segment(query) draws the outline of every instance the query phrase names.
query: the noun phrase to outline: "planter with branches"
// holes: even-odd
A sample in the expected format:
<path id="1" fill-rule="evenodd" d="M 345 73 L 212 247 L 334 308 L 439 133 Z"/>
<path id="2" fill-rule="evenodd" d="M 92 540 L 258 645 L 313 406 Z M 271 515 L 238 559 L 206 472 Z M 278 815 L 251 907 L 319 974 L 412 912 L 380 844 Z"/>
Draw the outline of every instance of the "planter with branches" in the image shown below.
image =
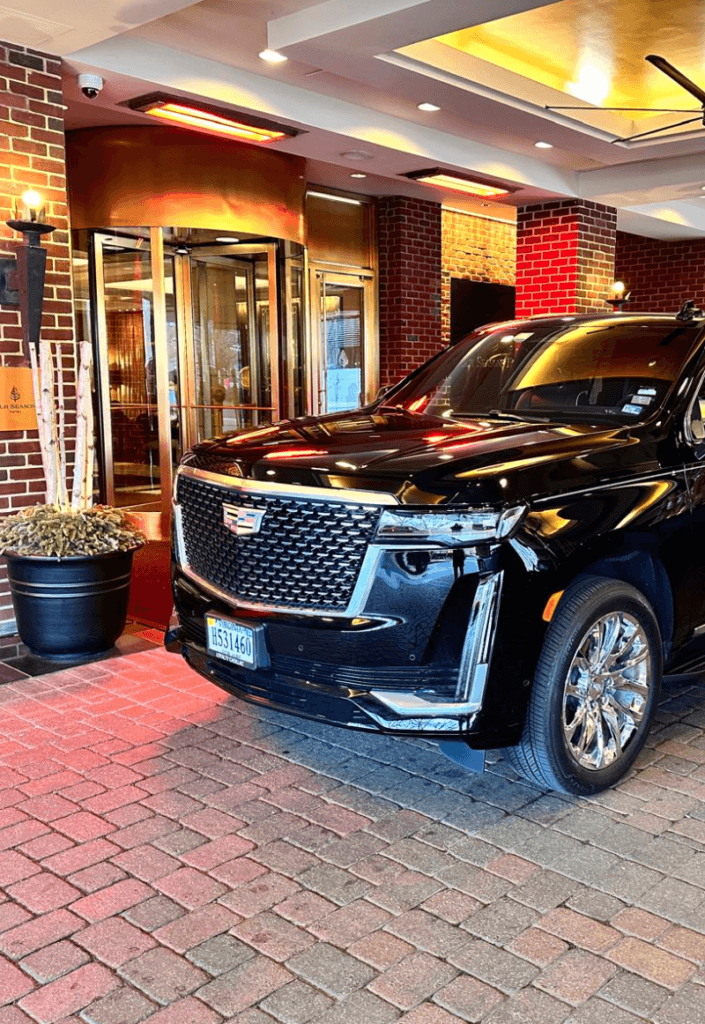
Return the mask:
<path id="1" fill-rule="evenodd" d="M 73 476 L 70 488 L 66 440 L 66 394 L 61 349 L 43 338 L 37 347 L 29 345 L 40 448 L 46 488 L 45 503 L 0 519 L 0 554 L 5 556 L 19 635 L 30 650 L 47 658 L 72 660 L 92 656 L 111 647 L 125 626 L 133 553 L 145 540 L 123 511 L 93 504 L 94 430 L 91 379 L 91 345 L 81 342 L 76 394 L 77 419 Z"/>

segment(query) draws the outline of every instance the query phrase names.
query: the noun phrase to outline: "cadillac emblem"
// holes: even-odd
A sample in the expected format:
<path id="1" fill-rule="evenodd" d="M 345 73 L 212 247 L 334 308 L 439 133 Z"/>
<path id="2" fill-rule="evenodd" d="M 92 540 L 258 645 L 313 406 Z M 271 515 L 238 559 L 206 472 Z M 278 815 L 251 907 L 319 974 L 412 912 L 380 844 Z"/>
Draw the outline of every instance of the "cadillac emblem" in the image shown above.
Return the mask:
<path id="1" fill-rule="evenodd" d="M 223 507 L 223 524 L 238 537 L 247 537 L 259 533 L 266 510 L 247 507 L 238 507 L 224 502 Z"/>

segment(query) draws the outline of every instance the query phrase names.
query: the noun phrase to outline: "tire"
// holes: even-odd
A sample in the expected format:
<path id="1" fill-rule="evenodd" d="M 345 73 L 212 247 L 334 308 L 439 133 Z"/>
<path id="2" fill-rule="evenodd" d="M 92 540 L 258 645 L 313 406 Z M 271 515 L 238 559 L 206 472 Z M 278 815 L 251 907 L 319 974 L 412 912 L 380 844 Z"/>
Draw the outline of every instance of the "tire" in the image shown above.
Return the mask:
<path id="1" fill-rule="evenodd" d="M 536 669 L 523 735 L 519 744 L 504 751 L 511 766 L 530 781 L 559 792 L 587 796 L 613 786 L 629 771 L 644 744 L 658 702 L 662 673 L 662 645 L 660 631 L 653 609 L 642 593 L 628 583 L 599 576 L 586 576 L 576 579 L 563 596 L 548 628 Z M 597 668 L 609 666 L 611 658 L 612 671 L 599 672 Z"/>

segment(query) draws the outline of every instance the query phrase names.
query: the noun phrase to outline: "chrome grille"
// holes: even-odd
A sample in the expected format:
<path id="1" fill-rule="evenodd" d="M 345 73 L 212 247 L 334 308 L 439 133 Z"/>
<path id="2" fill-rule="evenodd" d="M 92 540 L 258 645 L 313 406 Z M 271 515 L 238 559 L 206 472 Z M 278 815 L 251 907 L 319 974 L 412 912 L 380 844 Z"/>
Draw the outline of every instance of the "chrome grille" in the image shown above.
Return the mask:
<path id="1" fill-rule="evenodd" d="M 189 568 L 202 579 L 245 603 L 286 608 L 341 612 L 347 608 L 355 586 L 367 545 L 376 527 L 381 511 L 379 506 L 300 496 L 255 492 L 223 486 L 204 479 L 180 475 L 177 482 L 177 501 L 181 508 L 184 553 Z M 237 538 L 223 523 L 223 503 L 261 510 L 265 513 L 258 534 Z"/>

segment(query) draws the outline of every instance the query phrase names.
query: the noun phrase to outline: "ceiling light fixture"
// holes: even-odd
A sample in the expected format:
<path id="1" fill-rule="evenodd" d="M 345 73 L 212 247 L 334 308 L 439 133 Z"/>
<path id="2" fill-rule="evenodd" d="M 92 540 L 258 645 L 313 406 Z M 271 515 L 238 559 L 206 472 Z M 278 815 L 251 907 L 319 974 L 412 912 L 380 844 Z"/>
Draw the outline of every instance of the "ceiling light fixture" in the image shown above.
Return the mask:
<path id="1" fill-rule="evenodd" d="M 402 176 L 411 180 L 436 187 L 478 197 L 494 199 L 508 195 L 517 190 L 508 186 L 497 184 L 481 178 L 473 178 L 453 172 L 446 171 L 441 168 L 433 168 L 425 170 L 410 172 Z"/>
<path id="2" fill-rule="evenodd" d="M 360 172 L 350 173 L 350 177 L 354 179 L 363 179 L 367 178 L 367 174 Z"/>
<path id="3" fill-rule="evenodd" d="M 271 122 L 249 117 L 245 120 L 226 109 L 201 103 L 195 105 L 189 100 L 158 93 L 154 93 L 128 101 L 127 106 L 156 118 L 187 128 L 208 134 L 255 143 L 270 143 L 301 134 L 299 130 Z"/>
<path id="4" fill-rule="evenodd" d="M 553 149 L 553 144 L 543 141 L 538 141 L 534 143 L 534 147 L 541 149 Z"/>
<path id="5" fill-rule="evenodd" d="M 225 244 L 235 244 L 240 242 L 240 239 L 238 237 L 226 236 L 219 236 L 214 240 L 218 243 Z"/>
<path id="6" fill-rule="evenodd" d="M 263 60 L 272 64 L 280 64 L 288 61 L 288 58 L 284 55 L 275 50 L 267 48 L 257 54 Z"/>
<path id="7" fill-rule="evenodd" d="M 315 197 L 335 202 L 353 205 L 362 205 L 361 201 L 356 199 L 329 193 L 311 190 L 307 191 L 307 196 L 311 197 Z"/>
<path id="8" fill-rule="evenodd" d="M 441 110 L 441 107 L 433 103 L 429 102 L 422 102 L 417 105 L 417 109 L 421 111 L 428 112 L 437 112 Z"/>
<path id="9" fill-rule="evenodd" d="M 353 150 L 349 151 L 341 152 L 340 156 L 351 161 L 364 161 L 372 158 L 372 154 L 366 151 L 360 150 Z"/>

